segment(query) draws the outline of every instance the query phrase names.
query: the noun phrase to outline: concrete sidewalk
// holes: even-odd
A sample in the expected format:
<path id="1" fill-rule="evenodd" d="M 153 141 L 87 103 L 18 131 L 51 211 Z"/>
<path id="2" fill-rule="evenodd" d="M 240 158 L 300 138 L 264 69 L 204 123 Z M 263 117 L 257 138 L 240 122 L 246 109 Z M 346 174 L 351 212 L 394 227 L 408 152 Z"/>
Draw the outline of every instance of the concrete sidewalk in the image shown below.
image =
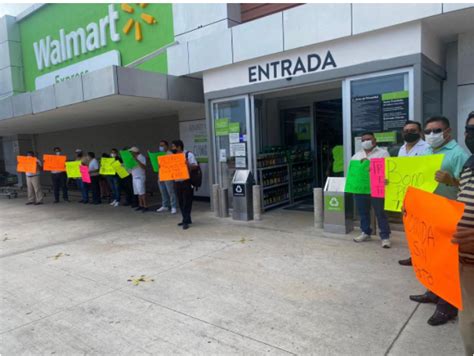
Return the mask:
<path id="1" fill-rule="evenodd" d="M 408 256 L 406 243 L 401 233 L 393 235 L 393 249 L 382 249 L 378 240 L 361 244 L 352 243 L 352 236 L 328 235 L 312 226 L 312 213 L 278 210 L 264 215 L 264 221 L 247 223 L 215 218 L 204 203 L 196 203 L 192 227 L 186 231 L 177 228 L 178 216 L 136 213 L 125 207 L 87 206 L 76 203 L 46 204 L 42 206 L 24 206 L 25 198 L 10 200 L 0 199 L 0 262 L 1 280 L 0 355 L 39 354 L 73 355 L 78 354 L 264 354 L 449 355 L 463 355 L 457 322 L 433 328 L 425 323 L 434 310 L 432 305 L 418 305 L 408 300 L 408 295 L 424 291 L 410 268 L 398 266 L 397 260 Z"/>

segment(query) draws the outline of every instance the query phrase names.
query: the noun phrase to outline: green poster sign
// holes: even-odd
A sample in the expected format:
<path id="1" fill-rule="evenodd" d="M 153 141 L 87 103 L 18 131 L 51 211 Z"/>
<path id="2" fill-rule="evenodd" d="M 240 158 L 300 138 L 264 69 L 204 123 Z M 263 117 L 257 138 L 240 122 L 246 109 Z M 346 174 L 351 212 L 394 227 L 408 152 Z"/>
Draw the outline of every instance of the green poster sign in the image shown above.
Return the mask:
<path id="1" fill-rule="evenodd" d="M 119 152 L 123 162 L 123 166 L 127 169 L 132 169 L 138 165 L 137 161 L 135 159 L 130 151 L 126 150 L 122 150 Z"/>
<path id="2" fill-rule="evenodd" d="M 229 118 L 220 118 L 215 121 L 215 132 L 216 136 L 227 136 L 229 133 Z"/>
<path id="3" fill-rule="evenodd" d="M 357 160 L 351 160 L 350 162 L 346 180 L 345 188 L 345 192 L 349 193 L 362 194 L 371 194 L 370 181 L 369 171 L 370 165 L 370 161 L 368 160 L 361 161 Z"/>
<path id="4" fill-rule="evenodd" d="M 27 91 L 37 90 L 35 82 L 39 83 L 40 87 L 53 84 L 113 64 L 118 60 L 124 66 L 174 41 L 172 5 L 159 3 L 145 4 L 70 3 L 66 4 L 47 4 L 29 16 L 20 21 L 19 25 L 21 38 L 25 86 Z M 138 66 L 139 69 L 167 74 L 167 59 L 166 52 Z"/>
<path id="5" fill-rule="evenodd" d="M 344 201 L 343 196 L 339 196 L 325 195 L 324 200 L 324 207 L 325 211 L 338 212 L 343 212 L 344 210 Z"/>
<path id="6" fill-rule="evenodd" d="M 399 91 L 397 92 L 383 93 L 382 96 L 382 101 L 385 101 L 397 99 L 401 99 L 408 98 L 409 96 L 409 92 L 407 91 Z"/>
<path id="7" fill-rule="evenodd" d="M 158 157 L 161 156 L 165 155 L 168 153 L 166 152 L 148 152 L 149 158 L 154 172 L 157 173 L 159 169 L 158 162 Z"/>
<path id="8" fill-rule="evenodd" d="M 240 133 L 240 123 L 238 122 L 230 122 L 229 125 L 229 133 Z"/>
<path id="9" fill-rule="evenodd" d="M 396 131 L 393 131 L 389 132 L 384 132 L 374 133 L 376 139 L 378 143 L 395 143 L 396 141 Z"/>

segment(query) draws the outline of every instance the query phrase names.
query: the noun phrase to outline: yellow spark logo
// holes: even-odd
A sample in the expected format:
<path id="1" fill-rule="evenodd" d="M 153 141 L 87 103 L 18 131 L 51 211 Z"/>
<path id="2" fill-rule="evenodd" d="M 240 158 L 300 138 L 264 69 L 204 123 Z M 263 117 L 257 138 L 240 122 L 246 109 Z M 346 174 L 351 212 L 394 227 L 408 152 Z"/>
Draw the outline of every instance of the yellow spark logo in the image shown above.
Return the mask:
<path id="1" fill-rule="evenodd" d="M 127 34 L 131 31 L 134 26 L 135 28 L 135 41 L 141 41 L 143 37 L 141 27 L 139 20 L 135 20 L 131 17 L 127 22 L 123 28 L 123 33 Z M 144 12 L 141 12 L 140 16 L 143 21 L 149 25 L 153 25 L 157 22 L 154 17 Z M 136 10 L 131 6 L 125 3 L 122 3 L 121 6 L 122 11 L 132 15 Z M 147 7 L 148 4 L 144 3 L 139 3 L 139 8 L 143 9 Z"/>

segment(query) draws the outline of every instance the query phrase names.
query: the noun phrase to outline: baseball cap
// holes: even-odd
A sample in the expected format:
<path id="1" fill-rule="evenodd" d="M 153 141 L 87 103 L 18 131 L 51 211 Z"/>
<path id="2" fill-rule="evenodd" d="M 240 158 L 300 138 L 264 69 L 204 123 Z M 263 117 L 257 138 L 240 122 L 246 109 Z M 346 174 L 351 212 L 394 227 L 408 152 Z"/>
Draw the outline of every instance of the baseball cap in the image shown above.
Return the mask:
<path id="1" fill-rule="evenodd" d="M 138 153 L 139 151 L 140 150 L 136 147 L 134 146 L 130 148 L 129 151 L 131 152 Z"/>

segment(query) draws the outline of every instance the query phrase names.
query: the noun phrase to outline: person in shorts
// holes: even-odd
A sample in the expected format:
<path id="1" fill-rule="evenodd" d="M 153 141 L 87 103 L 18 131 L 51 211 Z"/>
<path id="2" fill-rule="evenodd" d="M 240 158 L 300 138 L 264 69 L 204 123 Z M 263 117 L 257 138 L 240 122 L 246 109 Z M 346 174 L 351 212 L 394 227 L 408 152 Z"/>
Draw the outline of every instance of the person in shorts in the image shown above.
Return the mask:
<path id="1" fill-rule="evenodd" d="M 146 159 L 144 155 L 142 155 L 137 147 L 134 146 L 129 149 L 137 163 L 137 165 L 131 171 L 133 182 L 133 190 L 135 195 L 138 195 L 138 207 L 134 210 L 145 212 L 149 211 L 146 199 L 146 189 L 145 185 L 146 181 Z"/>

